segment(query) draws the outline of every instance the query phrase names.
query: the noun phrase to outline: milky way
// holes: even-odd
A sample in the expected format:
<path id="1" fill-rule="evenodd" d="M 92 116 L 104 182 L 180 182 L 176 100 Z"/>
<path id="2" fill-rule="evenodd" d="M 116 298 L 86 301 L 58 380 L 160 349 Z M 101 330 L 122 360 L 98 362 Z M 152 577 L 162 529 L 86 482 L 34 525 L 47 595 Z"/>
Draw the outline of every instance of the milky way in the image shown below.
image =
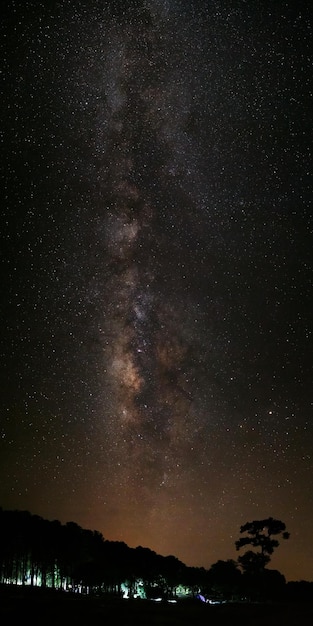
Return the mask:
<path id="1" fill-rule="evenodd" d="M 308 546 L 313 512 L 310 482 L 312 471 L 312 330 L 311 101 L 312 95 L 311 26 L 308 3 L 285 2 L 271 7 L 257 2 L 154 0 L 130 2 L 13 2 L 6 0 L 1 40 L 4 63 L 2 175 L 4 180 L 4 200 L 1 221 L 3 331 L 1 345 L 2 406 L 0 507 L 26 509 L 50 519 L 71 520 L 133 546 L 142 544 L 164 554 L 172 553 L 188 564 L 209 566 L 219 558 L 236 558 L 235 544 L 240 526 L 251 519 L 274 517 L 284 521 L 291 536 L 274 563 L 287 577 L 313 577 Z"/>
<path id="2" fill-rule="evenodd" d="M 191 322 L 191 329 L 186 329 L 190 313 L 176 295 L 181 290 L 186 297 L 186 290 L 181 285 L 189 273 L 190 251 L 175 252 L 177 221 L 175 214 L 180 208 L 170 189 L 173 163 L 181 159 L 180 149 L 184 142 L 182 112 L 187 96 L 181 70 L 174 69 L 168 61 L 168 53 L 164 64 L 164 50 L 169 44 L 169 35 L 166 31 L 166 14 L 155 14 L 152 10 L 143 15 L 142 31 L 138 30 L 138 22 L 121 24 L 119 35 L 122 43 L 119 47 L 117 70 L 111 85 L 112 118 L 109 143 L 110 163 L 105 181 L 111 195 L 110 205 L 105 207 L 106 245 L 111 274 L 108 284 L 108 349 L 107 368 L 114 423 L 111 436 L 119 441 L 119 449 L 125 447 L 126 465 L 118 463 L 117 476 L 127 488 L 129 497 L 145 499 L 152 508 L 158 499 L 158 491 L 181 473 L 181 457 L 193 449 L 194 434 L 198 431 L 193 406 L 193 376 L 191 356 L 197 339 L 193 336 L 195 321 Z M 167 233 L 166 215 L 173 213 L 172 233 Z"/>

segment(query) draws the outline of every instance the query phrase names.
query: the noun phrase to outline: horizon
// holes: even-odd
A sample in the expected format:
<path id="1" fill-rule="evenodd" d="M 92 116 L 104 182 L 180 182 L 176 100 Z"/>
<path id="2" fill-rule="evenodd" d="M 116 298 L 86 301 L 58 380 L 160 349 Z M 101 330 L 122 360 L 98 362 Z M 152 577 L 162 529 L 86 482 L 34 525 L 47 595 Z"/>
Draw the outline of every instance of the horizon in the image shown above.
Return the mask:
<path id="1" fill-rule="evenodd" d="M 77 521 L 73 519 L 64 521 L 60 520 L 55 517 L 47 518 L 38 513 L 34 513 L 31 511 L 23 509 L 7 509 L 0 506 L 3 510 L 29 513 L 31 516 L 36 515 L 46 521 L 58 521 L 61 525 L 65 525 L 69 523 L 74 523 L 84 530 L 100 533 L 104 541 L 115 543 L 124 543 L 128 548 L 136 550 L 136 548 L 142 548 L 147 549 L 163 557 L 172 556 L 178 559 L 181 563 L 187 567 L 191 567 L 202 568 L 207 570 L 219 560 L 226 561 L 231 560 L 237 564 L 237 559 L 233 557 L 224 558 L 222 559 L 218 558 L 213 562 L 206 566 L 202 564 L 188 563 L 179 558 L 175 553 L 161 553 L 144 544 L 131 545 L 122 539 L 118 539 L 106 537 L 99 529 L 95 528 L 81 526 Z M 289 578 L 285 576 L 284 572 L 282 572 L 276 567 L 271 566 L 273 558 L 275 557 L 276 553 L 284 543 L 282 541 L 271 556 L 270 562 L 266 565 L 266 570 L 277 570 L 284 576 L 287 582 L 296 582 L 305 580 L 307 582 L 313 582 L 313 580 L 305 579 L 301 576 L 297 579 L 293 578 Z M 238 562 L 238 569 L 241 570 L 240 565 Z M 238 557 L 241 553 L 236 551 Z M 239 539 L 239 532 L 238 537 Z"/>

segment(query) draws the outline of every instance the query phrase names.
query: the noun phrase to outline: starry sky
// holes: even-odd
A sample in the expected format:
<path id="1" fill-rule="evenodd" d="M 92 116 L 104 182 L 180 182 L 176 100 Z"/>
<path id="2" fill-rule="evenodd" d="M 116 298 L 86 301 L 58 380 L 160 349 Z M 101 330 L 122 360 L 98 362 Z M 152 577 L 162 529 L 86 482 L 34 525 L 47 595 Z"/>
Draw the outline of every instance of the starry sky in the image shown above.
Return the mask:
<path id="1" fill-rule="evenodd" d="M 105 538 L 148 547 L 163 555 L 172 554 L 188 565 L 207 567 L 219 559 L 238 558 L 234 543 L 244 522 L 271 516 L 283 520 L 292 537 L 275 552 L 271 564 L 290 580 L 313 579 L 312 529 L 313 525 L 312 320 L 313 221 L 312 212 L 312 75 L 310 2 L 239 0 L 58 0 L 4 0 L 1 24 L 2 93 L 1 102 L 1 322 L 0 505 L 100 531 Z"/>

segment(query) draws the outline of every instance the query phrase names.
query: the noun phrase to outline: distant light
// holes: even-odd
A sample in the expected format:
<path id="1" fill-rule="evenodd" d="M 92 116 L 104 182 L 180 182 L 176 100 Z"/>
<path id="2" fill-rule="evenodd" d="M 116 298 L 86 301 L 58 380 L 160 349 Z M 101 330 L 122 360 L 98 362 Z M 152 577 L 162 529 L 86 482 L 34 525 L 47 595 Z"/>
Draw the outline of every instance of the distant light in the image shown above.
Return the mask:
<path id="1" fill-rule="evenodd" d="M 198 599 L 203 602 L 206 602 L 206 600 L 204 596 L 200 594 L 199 594 L 195 597 Z"/>
<path id="2" fill-rule="evenodd" d="M 216 601 L 212 600 L 208 600 L 206 601 L 210 604 L 222 604 L 225 602 L 221 601 L 215 600 Z"/>

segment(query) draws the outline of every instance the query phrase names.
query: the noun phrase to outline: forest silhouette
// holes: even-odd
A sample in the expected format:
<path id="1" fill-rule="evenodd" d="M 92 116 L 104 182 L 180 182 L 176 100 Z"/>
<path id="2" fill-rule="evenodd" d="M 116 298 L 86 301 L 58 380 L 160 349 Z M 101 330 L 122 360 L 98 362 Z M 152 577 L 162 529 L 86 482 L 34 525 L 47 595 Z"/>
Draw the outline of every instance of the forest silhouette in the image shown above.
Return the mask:
<path id="1" fill-rule="evenodd" d="M 245 546 L 255 548 L 254 552 L 249 550 L 236 561 L 230 559 L 226 561 L 219 560 L 209 568 L 187 566 L 173 555 L 163 556 L 145 547 L 130 548 L 125 542 L 105 540 L 100 531 L 84 529 L 74 522 L 63 524 L 58 520 L 50 521 L 26 511 L 0 509 L 0 584 L 5 585 L 16 585 L 68 591 L 75 593 L 107 596 L 167 600 L 187 597 L 212 603 L 235 602 L 301 601 L 312 600 L 313 582 L 303 581 L 287 582 L 279 571 L 266 568 L 272 554 L 279 544 L 277 537 L 290 538 L 283 522 L 269 518 L 248 523 L 240 528 L 241 537 L 235 544 L 238 551 Z"/>

